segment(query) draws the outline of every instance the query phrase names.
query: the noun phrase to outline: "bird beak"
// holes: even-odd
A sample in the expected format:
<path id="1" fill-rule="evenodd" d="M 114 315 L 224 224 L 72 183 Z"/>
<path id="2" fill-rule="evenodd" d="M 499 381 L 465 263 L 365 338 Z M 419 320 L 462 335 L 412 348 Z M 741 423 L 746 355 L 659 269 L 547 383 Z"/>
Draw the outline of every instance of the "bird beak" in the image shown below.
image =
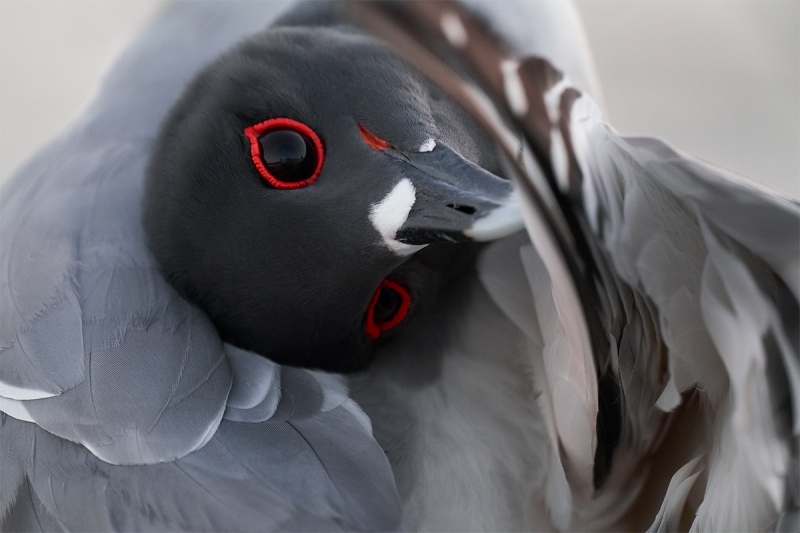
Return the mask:
<path id="1" fill-rule="evenodd" d="M 392 152 L 404 176 L 410 180 L 416 192 L 416 199 L 405 222 L 396 233 L 396 240 L 406 244 L 419 245 L 436 242 L 479 241 L 495 240 L 523 229 L 522 213 L 511 181 L 498 177 L 466 159 L 443 143 L 437 140 L 434 148 L 427 152 Z"/>

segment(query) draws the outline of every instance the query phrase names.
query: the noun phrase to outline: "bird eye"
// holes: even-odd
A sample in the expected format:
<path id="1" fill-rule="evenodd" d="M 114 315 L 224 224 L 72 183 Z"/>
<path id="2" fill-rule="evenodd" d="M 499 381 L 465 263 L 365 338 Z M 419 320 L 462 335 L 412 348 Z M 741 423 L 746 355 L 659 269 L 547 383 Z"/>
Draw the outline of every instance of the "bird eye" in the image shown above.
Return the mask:
<path id="1" fill-rule="evenodd" d="M 388 280 L 383 280 L 373 296 L 367 312 L 366 327 L 366 332 L 371 339 L 377 339 L 381 333 L 393 328 L 402 322 L 407 315 L 410 305 L 410 295 L 406 288 L 399 284 Z"/>
<path id="2" fill-rule="evenodd" d="M 313 130 L 304 124 L 287 118 L 273 118 L 247 128 L 243 131 L 250 141 L 251 157 L 256 168 L 262 176 L 275 188 L 288 189 L 302 188 L 313 183 L 320 174 L 324 158 L 324 148 L 319 138 Z"/>

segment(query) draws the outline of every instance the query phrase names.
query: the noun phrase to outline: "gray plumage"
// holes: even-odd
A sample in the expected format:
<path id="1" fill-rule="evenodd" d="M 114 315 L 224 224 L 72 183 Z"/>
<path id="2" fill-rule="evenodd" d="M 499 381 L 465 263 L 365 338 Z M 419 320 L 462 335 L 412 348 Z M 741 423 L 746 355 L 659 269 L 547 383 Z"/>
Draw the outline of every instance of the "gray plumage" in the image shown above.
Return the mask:
<path id="1" fill-rule="evenodd" d="M 607 475 L 599 485 L 593 471 L 598 443 L 597 369 L 578 342 L 581 319 L 564 306 L 564 280 L 555 279 L 533 210 L 527 211 L 528 230 L 486 245 L 439 319 L 383 350 L 371 370 L 346 382 L 340 376 L 284 367 L 222 342 L 206 314 L 179 297 L 163 278 L 147 250 L 139 218 L 144 167 L 161 120 L 195 72 L 243 36 L 257 31 L 284 10 L 284 5 L 190 3 L 173 6 L 122 59 L 87 114 L 74 128 L 19 172 L 1 193 L 0 300 L 0 525 L 5 530 L 387 530 L 399 528 L 435 530 L 616 529 L 638 526 L 658 531 L 675 530 L 685 509 L 696 513 L 695 529 L 796 529 L 798 510 L 797 440 L 800 429 L 798 334 L 800 211 L 797 204 L 671 150 L 658 140 L 620 138 L 604 122 L 587 94 L 600 99 L 575 13 L 559 4 L 535 2 L 519 10 L 472 6 L 510 41 L 517 56 L 542 55 L 566 72 L 582 94 L 569 105 L 550 109 L 553 123 L 565 116 L 572 129 L 555 133 L 572 142 L 582 182 L 573 200 L 610 273 L 606 280 L 609 374 L 619 386 L 620 433 Z M 560 183 L 570 183 L 560 152 L 546 153 Z M 656 507 L 636 508 L 649 491 L 666 493 Z M 565 81 L 551 101 L 573 86 Z"/>
<path id="2" fill-rule="evenodd" d="M 360 409 L 349 400 L 340 378 L 298 369 L 263 368 L 262 358 L 222 344 L 209 319 L 170 289 L 148 253 L 139 219 L 145 164 L 160 122 L 195 71 L 246 34 L 258 30 L 285 9 L 285 4 L 238 4 L 234 10 L 219 5 L 194 3 L 172 6 L 119 61 L 90 110 L 74 128 L 16 174 L 2 192 L 0 264 L 3 268 L 0 343 L 0 430 L 0 521 L 3 530 L 166 530 L 389 530 L 398 526 L 398 506 L 389 466 Z M 241 385 L 256 376 L 261 376 L 260 389 Z"/>
<path id="3" fill-rule="evenodd" d="M 409 8 L 399 17 L 375 2 L 364 21 L 384 35 L 401 54 L 465 106 L 516 162 L 530 243 L 505 240 L 486 248 L 478 262 L 478 276 L 491 298 L 533 346 L 518 343 L 516 368 L 485 353 L 484 381 L 496 373 L 518 376 L 527 353 L 532 353 L 530 409 L 539 411 L 550 448 L 535 451 L 547 471 L 538 481 L 508 483 L 509 495 L 532 493 L 534 527 L 583 530 L 645 528 L 660 532 L 680 528 L 688 513 L 693 530 L 758 530 L 791 527 L 798 519 L 796 463 L 800 430 L 800 361 L 798 343 L 800 288 L 800 204 L 732 174 L 678 153 L 656 139 L 622 138 L 603 122 L 598 107 L 551 64 L 509 46 L 454 1 Z M 418 467 L 460 442 L 451 435 L 430 440 L 429 432 L 407 440 L 416 456 L 394 460 L 396 474 L 415 492 L 436 493 Z M 520 143 L 467 79 L 452 72 L 441 50 L 449 47 L 471 66 L 495 105 L 526 138 Z M 392 405 L 410 419 L 428 420 L 424 402 L 397 399 L 374 406 L 377 436 L 391 442 L 402 435 L 395 426 L 380 427 Z M 422 391 L 406 386 L 403 393 L 418 396 L 468 389 L 469 379 L 453 371 Z M 423 528 L 442 522 L 438 507 L 412 497 L 411 517 Z M 420 32 L 427 28 L 426 50 L 403 36 Z M 453 341 L 450 346 L 473 355 L 487 348 Z M 594 339 L 592 318 L 599 319 L 605 341 Z M 453 415 L 466 400 L 441 407 L 441 414 Z M 394 369 L 375 368 L 376 375 L 391 383 Z M 660 510 L 652 508 L 652 496 L 665 492 Z M 478 300 L 461 305 L 468 313 L 477 312 Z M 473 424 L 489 427 L 478 415 Z M 494 454 L 484 451 L 486 465 Z M 567 268 L 578 257 L 578 269 Z"/>

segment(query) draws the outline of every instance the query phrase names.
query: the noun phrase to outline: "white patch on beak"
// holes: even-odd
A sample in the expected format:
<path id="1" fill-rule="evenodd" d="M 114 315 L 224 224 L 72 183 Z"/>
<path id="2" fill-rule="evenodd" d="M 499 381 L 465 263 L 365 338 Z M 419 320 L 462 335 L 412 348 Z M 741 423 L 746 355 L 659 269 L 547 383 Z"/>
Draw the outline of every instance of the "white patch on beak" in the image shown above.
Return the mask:
<path id="1" fill-rule="evenodd" d="M 381 235 L 386 246 L 399 255 L 403 256 L 410 255 L 425 247 L 427 245 L 412 245 L 396 241 L 396 234 L 406 221 L 411 210 L 416 200 L 415 188 L 408 178 L 403 178 L 397 184 L 379 203 L 372 205 L 369 217 L 372 224 Z"/>
<path id="2" fill-rule="evenodd" d="M 435 140 L 433 138 L 429 138 L 424 141 L 420 147 L 419 146 L 418 152 L 423 153 L 430 152 L 435 148 L 436 144 Z"/>

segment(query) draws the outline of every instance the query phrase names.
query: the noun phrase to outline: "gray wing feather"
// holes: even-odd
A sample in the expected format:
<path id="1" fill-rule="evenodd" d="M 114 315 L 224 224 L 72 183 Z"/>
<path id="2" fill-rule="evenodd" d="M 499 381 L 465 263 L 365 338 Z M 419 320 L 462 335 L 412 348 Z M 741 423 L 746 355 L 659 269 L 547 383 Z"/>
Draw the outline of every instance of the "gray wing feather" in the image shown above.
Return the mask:
<path id="1" fill-rule="evenodd" d="M 0 423 L 0 527 L 4 529 L 279 530 L 395 529 L 399 514 L 392 473 L 364 415 L 352 401 L 339 378 L 300 370 L 263 367 L 261 358 L 222 344 L 210 320 L 170 289 L 148 253 L 139 219 L 142 184 L 149 151 L 161 120 L 196 71 L 245 34 L 262 28 L 289 4 L 229 3 L 174 4 L 126 54 L 104 83 L 99 97 L 73 129 L 13 176 L 0 194 L 0 269 L 8 274 L 0 282 Z M 270 378 L 266 385 L 251 378 Z"/>
<path id="2" fill-rule="evenodd" d="M 275 414 L 281 395 L 281 367 L 266 358 L 260 357 L 253 357 L 251 353 L 226 344 L 226 351 L 235 377 L 232 389 L 228 397 L 224 418 L 231 421 L 254 422 L 259 422 L 267 420 Z"/>
<path id="3" fill-rule="evenodd" d="M 577 172 L 565 170 L 561 181 L 579 189 L 578 209 L 584 216 L 601 253 L 623 284 L 605 287 L 623 303 L 624 317 L 641 317 L 641 324 L 616 339 L 615 372 L 619 385 L 624 423 L 610 478 L 583 509 L 576 505 L 576 517 L 593 519 L 593 511 L 610 504 L 625 510 L 624 498 L 638 491 L 646 469 L 638 464 L 662 439 L 665 416 L 685 402 L 682 394 L 693 391 L 704 400 L 705 435 L 688 456 L 652 528 L 656 530 L 676 524 L 684 510 L 689 485 L 697 479 L 692 456 L 705 455 L 703 465 L 697 469 L 706 485 L 693 527 L 701 529 L 763 529 L 776 520 L 777 528 L 797 517 L 798 504 L 791 467 L 796 465 L 800 432 L 800 359 L 796 342 L 800 293 L 800 206 L 795 202 L 677 152 L 656 139 L 622 138 L 606 125 L 591 100 L 584 94 L 570 107 L 556 111 L 556 118 L 570 125 L 560 132 L 573 148 Z M 649 349 L 656 342 L 663 342 L 665 352 Z M 647 335 L 657 325 L 657 336 L 648 342 Z M 653 360 L 640 360 L 643 353 Z"/>
<path id="4" fill-rule="evenodd" d="M 30 275 L 8 278 L 8 299 L 26 301 L 29 295 L 52 294 L 29 320 L 10 305 L 1 306 L 12 324 L 20 324 L 4 342 L 2 353 L 3 380 L 16 394 L 4 395 L 7 401 L 21 400 L 18 406 L 33 420 L 56 435 L 90 446 L 102 458 L 119 464 L 144 463 L 172 459 L 200 445 L 220 419 L 230 384 L 230 373 L 219 338 L 209 320 L 174 293 L 161 276 L 148 254 L 139 222 L 138 198 L 148 152 L 140 145 L 110 141 L 100 144 L 89 141 L 78 147 L 75 140 L 63 140 L 25 170 L 33 175 L 30 181 L 15 180 L 9 187 L 13 190 L 29 187 L 36 195 L 28 201 L 7 201 L 2 212 L 3 234 L 11 234 L 10 245 L 0 247 L 0 259 L 10 271 L 22 271 Z M 205 416 L 204 422 L 186 414 L 187 404 Z M 29 252 L 38 258 L 36 263 L 28 264 Z M 136 417 L 131 417 L 131 405 L 136 406 Z"/>
<path id="5" fill-rule="evenodd" d="M 46 508 L 33 490 L 29 483 L 25 482 L 18 489 L 13 502 L 3 523 L 3 531 L 24 532 L 47 532 L 63 530 L 64 528 Z"/>
<path id="6" fill-rule="evenodd" d="M 2 192 L 0 269 L 8 273 L 0 287 L 4 304 L 0 308 L 0 393 L 5 410 L 27 421 L 32 419 L 57 435 L 85 444 L 106 460 L 121 464 L 144 463 L 173 459 L 201 445 L 220 421 L 230 386 L 230 371 L 219 339 L 210 321 L 175 294 L 158 272 L 148 252 L 139 220 L 141 189 L 150 146 L 163 117 L 193 73 L 248 31 L 261 27 L 281 11 L 285 3 L 266 7 L 247 3 L 223 6 L 202 3 L 173 6 L 123 57 L 103 86 L 99 98 L 73 129 L 13 177 Z M 133 402 L 137 408 L 137 417 L 121 416 Z"/>
<path id="7" fill-rule="evenodd" d="M 658 404 L 659 410 L 670 411 L 682 402 L 677 394 L 696 389 L 707 399 L 706 413 L 713 422 L 700 452 L 708 455 L 702 474 L 707 477 L 704 499 L 698 509 L 694 527 L 702 529 L 763 529 L 778 516 L 797 515 L 798 502 L 791 490 L 791 466 L 796 463 L 800 407 L 800 359 L 796 340 L 800 291 L 800 209 L 795 202 L 677 152 L 656 139 L 618 137 L 585 102 L 572 108 L 573 140 L 584 134 L 576 154 L 583 172 L 583 197 L 592 226 L 620 277 L 652 301 L 666 347 L 670 378 L 664 391 L 673 390 L 673 405 Z M 664 503 L 661 526 L 678 518 L 684 506 Z M 631 370 L 633 376 L 641 375 L 641 370 Z M 626 410 L 638 408 L 631 403 Z"/>
<path id="8" fill-rule="evenodd" d="M 158 530 L 225 531 L 394 530 L 399 526 L 399 508 L 388 462 L 380 449 L 356 418 L 343 405 L 320 413 L 324 395 L 314 377 L 302 370 L 288 369 L 283 373 L 284 389 L 296 392 L 284 396 L 274 418 L 260 423 L 224 421 L 205 446 L 175 461 L 150 465 L 129 466 L 113 465 L 101 460 L 83 446 L 56 437 L 37 426 L 7 417 L 0 428 L 5 457 L 11 442 L 17 443 L 14 455 L 23 465 L 30 487 L 23 481 L 18 498 L 2 522 L 3 530 L 13 530 L 15 524 L 29 524 L 32 512 L 56 517 L 61 530 Z"/>
<path id="9" fill-rule="evenodd" d="M 705 218 L 767 263 L 784 281 L 796 297 L 800 294 L 800 229 L 798 203 L 776 191 L 770 190 L 730 171 L 715 167 L 681 154 L 659 140 L 650 138 L 627 138 L 618 140 L 628 153 L 633 153 L 644 170 L 654 176 L 664 176 L 658 182 L 673 194 L 683 199 Z"/>

